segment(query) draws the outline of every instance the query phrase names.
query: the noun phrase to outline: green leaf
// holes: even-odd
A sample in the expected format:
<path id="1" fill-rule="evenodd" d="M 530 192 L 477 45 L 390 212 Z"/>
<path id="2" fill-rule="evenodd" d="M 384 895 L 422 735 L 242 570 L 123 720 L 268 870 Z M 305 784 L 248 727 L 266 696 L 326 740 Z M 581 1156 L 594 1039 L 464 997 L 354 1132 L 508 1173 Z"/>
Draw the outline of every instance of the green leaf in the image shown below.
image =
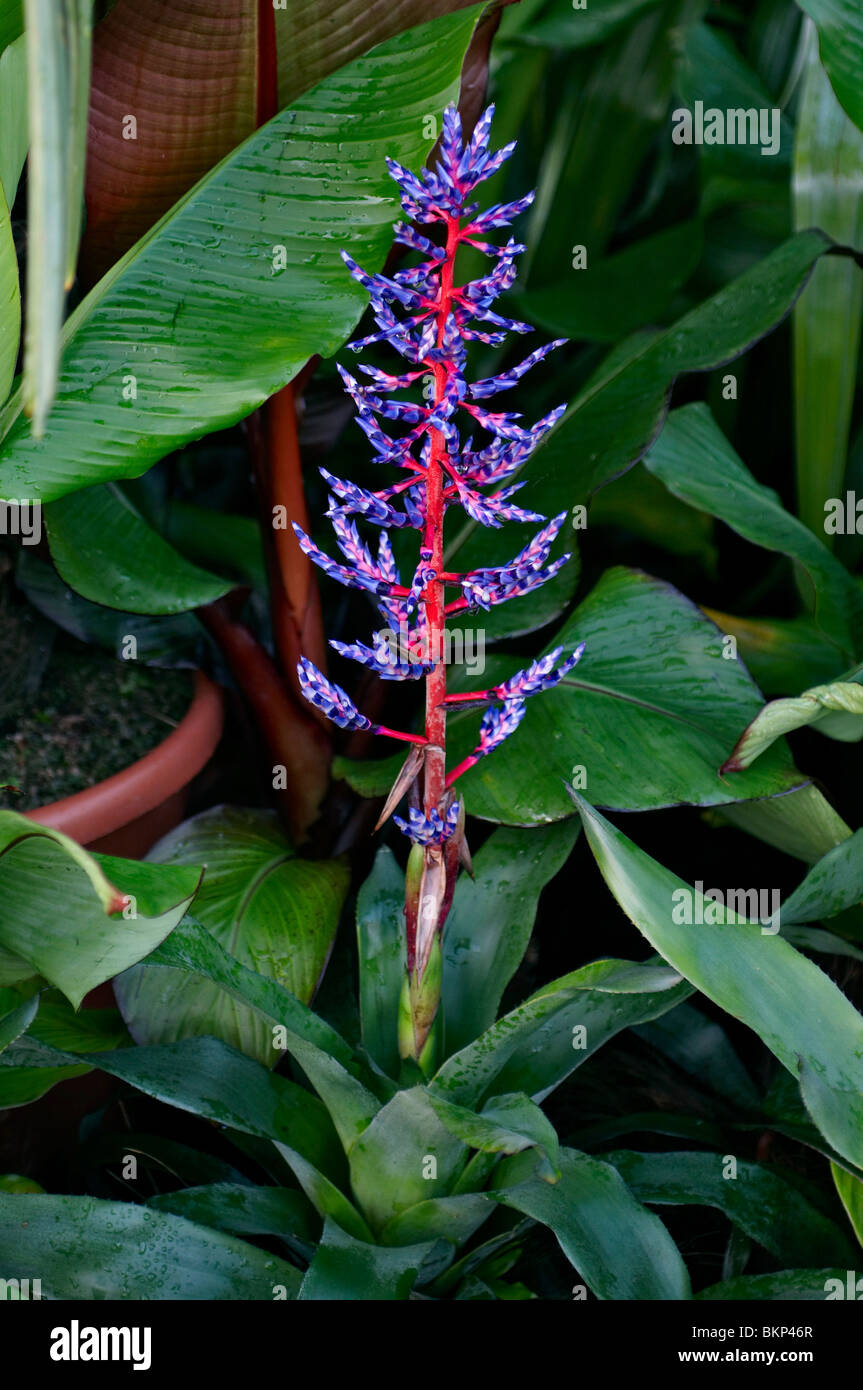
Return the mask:
<path id="1" fill-rule="evenodd" d="M 678 321 L 673 327 L 643 343 L 606 373 L 601 373 L 570 405 L 564 417 L 540 445 L 524 471 L 532 506 L 550 516 L 568 509 L 638 460 L 654 444 L 666 417 L 670 393 L 676 378 L 684 372 L 708 371 L 732 361 L 780 322 L 804 286 L 814 263 L 832 244 L 821 232 L 811 231 L 796 235 Z"/>
<path id="2" fill-rule="evenodd" d="M 473 878 L 463 875 L 458 881 L 443 937 L 443 1000 L 445 1044 L 447 1055 L 467 1045 L 495 1022 L 503 992 L 522 960 L 530 938 L 541 891 L 567 861 L 579 829 L 571 819 L 539 830 L 501 829 L 492 834 L 475 857 Z"/>
<path id="3" fill-rule="evenodd" d="M 812 279 L 793 310 L 795 453 L 798 507 L 802 520 L 818 535 L 827 535 L 825 511 L 828 500 L 840 496 L 844 480 L 855 388 L 863 306 L 863 273 L 852 260 L 828 256 L 815 268 Z M 859 194 L 863 174 L 863 134 L 843 112 L 820 60 L 814 30 L 809 34 L 794 153 L 793 196 L 796 228 L 818 226 L 840 243 L 863 251 L 863 200 Z"/>
<path id="4" fill-rule="evenodd" d="M 571 651 L 582 640 L 586 645 L 581 661 L 559 686 L 532 701 L 520 729 L 490 758 L 482 759 L 462 780 L 471 813 L 503 823 L 534 824 L 567 816 L 569 808 L 564 782 L 586 783 L 592 799 L 603 806 L 642 811 L 682 803 L 709 806 L 752 797 L 771 797 L 801 783 L 786 751 L 774 750 L 774 760 L 757 782 L 721 778 L 717 771 L 739 730 L 740 715 L 754 717 L 763 701 L 741 663 L 724 659 L 721 634 L 690 601 L 670 586 L 639 571 L 613 568 L 606 573 L 550 644 Z M 476 743 L 477 716 L 458 714 L 449 719 L 451 758 L 456 764 Z M 495 662 L 488 659 L 485 684 L 498 677 Z M 516 667 L 510 660 L 505 675 Z"/>
<path id="5" fill-rule="evenodd" d="M 828 73 L 835 92 L 848 114 L 859 128 L 863 129 L 863 94 L 860 83 L 860 73 L 863 62 L 863 15 L 855 0 L 799 0 L 800 8 L 814 20 L 819 30 L 821 59 Z"/>
<path id="6" fill-rule="evenodd" d="M 11 812 L 0 812 L 0 894 L 4 908 L 0 921 L 0 949 L 18 962 L 16 980 L 38 973 L 61 990 L 76 1008 L 86 993 L 146 955 L 173 929 L 188 907 L 201 876 L 193 868 L 157 868 L 125 860 L 90 855 L 65 835 Z M 124 907 L 124 894 L 135 899 L 134 916 L 118 918 L 107 915 Z M 102 865 L 119 887 L 108 880 Z"/>
<path id="7" fill-rule="evenodd" d="M 173 1215 L 124 1202 L 98 1200 L 87 1196 L 17 1195 L 0 1194 L 0 1247 L 14 1252 L 16 1278 L 40 1278 L 43 1298 L 82 1300 L 272 1300 L 278 1286 L 283 1286 L 289 1298 L 296 1297 L 300 1282 L 299 1272 L 285 1261 L 236 1238 L 197 1225 Z M 27 1241 L 20 1240 L 22 1222 L 27 1226 Z"/>
<path id="8" fill-rule="evenodd" d="M 26 36 L 22 35 L 0 53 L 0 184 L 9 210 L 14 204 L 22 170 L 27 154 L 29 133 L 27 119 L 27 59 Z"/>
<path id="9" fill-rule="evenodd" d="M 429 152 L 423 118 L 455 96 L 463 57 L 479 10 L 476 6 L 396 38 L 337 72 L 263 126 L 187 194 L 98 284 L 65 325 L 63 364 L 48 433 L 37 441 L 20 415 L 12 422 L 0 455 L 0 494 L 51 500 L 89 484 L 138 475 L 186 441 L 237 422 L 290 380 L 313 353 L 329 356 L 339 347 L 362 313 L 366 297 L 347 274 L 338 251 L 344 246 L 370 271 L 381 267 L 391 241 L 398 193 L 386 170 L 385 154 L 413 166 Z M 137 400 L 123 400 L 123 379 L 130 373 L 137 378 Z M 286 266 L 275 270 L 274 248 L 284 246 Z"/>
<path id="10" fill-rule="evenodd" d="M 269 1021 L 279 1023 L 347 1065 L 354 1065 L 352 1049 L 326 1021 L 301 1002 L 277 981 L 261 975 L 241 964 L 222 947 L 207 930 L 186 918 L 146 960 L 147 966 L 184 971 L 211 980 L 230 995 Z"/>
<path id="11" fill-rule="evenodd" d="M 439 1120 L 425 1087 L 418 1086 L 398 1093 L 380 1111 L 353 1144 L 350 1151 L 351 1187 L 360 1206 L 375 1233 L 379 1233 L 394 1217 L 425 1200 L 447 1195 L 466 1158 L 466 1147 Z"/>
<path id="12" fill-rule="evenodd" d="M 539 1102 L 619 1030 L 661 1015 L 692 993 L 679 975 L 662 964 L 641 965 L 614 959 L 597 961 L 548 984 L 445 1062 L 430 1083 L 429 1091 L 457 1104 L 477 1106 L 491 1087 L 495 1093 L 523 1091 Z"/>
<path id="13" fill-rule="evenodd" d="M 745 618 L 705 608 L 705 613 L 724 633 L 735 636 L 738 652 L 760 689 L 767 695 L 795 695 L 814 684 L 825 683 L 839 674 L 844 663 L 837 659 L 835 644 L 827 639 L 814 620 L 807 617 L 780 619 Z M 604 490 L 600 497 L 613 490 Z"/>
<path id="14" fill-rule="evenodd" d="M 389 1249 L 359 1241 L 348 1234 L 329 1219 L 325 1224 L 323 1236 L 303 1281 L 299 1296 L 301 1300 L 393 1301 L 407 1299 L 431 1246 L 426 1244 Z"/>
<path id="15" fill-rule="evenodd" d="M 341 860 L 315 861 L 297 858 L 272 812 L 218 806 L 191 819 L 161 840 L 148 856 L 155 864 L 206 864 L 206 872 L 195 905 L 195 916 L 217 942 L 238 962 L 279 983 L 306 1004 L 313 995 L 331 948 L 348 882 L 348 868 Z M 216 982 L 142 965 L 117 982 L 117 999 L 132 1034 L 140 1042 L 165 1042 L 205 1034 L 218 1036 L 267 1065 L 278 1061 L 271 1023 L 243 1005 Z"/>
<path id="16" fill-rule="evenodd" d="M 540 0 L 538 18 L 533 18 L 524 3 L 504 12 L 502 32 L 508 39 L 517 39 L 524 43 L 549 45 L 554 48 L 571 49 L 600 43 L 639 14 L 656 6 L 661 0 L 591 0 L 590 7 L 574 11 L 571 0 Z"/>
<path id="17" fill-rule="evenodd" d="M 570 269 L 566 279 L 511 297 L 518 314 L 553 335 L 611 345 L 636 330 L 663 318 L 676 291 L 689 279 L 700 259 L 702 244 L 701 222 L 689 221 L 640 240 L 607 257 L 594 258 L 589 254 L 586 268 L 576 271 Z"/>
<path id="18" fill-rule="evenodd" d="M 357 938 L 359 962 L 359 999 L 363 1045 L 375 1062 L 390 1076 L 397 1076 L 400 1063 L 398 1044 L 398 1011 L 400 994 L 406 971 L 406 944 L 404 924 L 405 878 L 392 852 L 384 845 L 377 852 L 372 870 L 360 889 L 357 900 Z"/>
<path id="19" fill-rule="evenodd" d="M 799 696 L 770 701 L 746 727 L 723 766 L 723 772 L 735 772 L 746 769 L 781 737 L 802 727 L 813 726 L 822 734 L 842 742 L 858 742 L 863 735 L 863 665 L 848 673 L 849 678 L 810 688 Z"/>
<path id="20" fill-rule="evenodd" d="M 196 1224 L 242 1236 L 274 1235 L 283 1238 L 299 1251 L 313 1246 L 321 1226 L 303 1193 L 285 1188 L 247 1185 L 236 1183 L 220 1182 L 156 1195 L 146 1200 L 148 1208 L 181 1216 Z"/>
<path id="21" fill-rule="evenodd" d="M 63 581 L 88 600 L 119 610 L 152 614 L 181 613 L 213 601 L 233 588 L 232 582 L 205 571 L 189 562 L 150 527 L 120 488 L 113 484 L 80 490 L 47 506 L 44 513 L 51 556 Z"/>
<path id="22" fill-rule="evenodd" d="M 613 1164 L 637 1200 L 655 1205 L 698 1204 L 719 1208 L 745 1233 L 785 1264 L 797 1265 L 853 1262 L 853 1251 L 845 1235 L 835 1223 L 819 1211 L 779 1173 L 762 1165 L 720 1153 L 678 1152 L 644 1154 L 632 1151 L 619 1151 L 603 1154 L 603 1161 Z M 732 1172 L 729 1168 L 729 1157 L 735 1165 Z"/>
<path id="23" fill-rule="evenodd" d="M 645 459 L 645 466 L 680 499 L 722 520 L 745 540 L 769 550 L 787 555 L 795 564 L 802 585 L 805 601 L 821 632 L 834 644 L 837 667 L 852 662 L 863 632 L 863 611 L 859 590 L 849 574 L 803 523 L 786 511 L 774 490 L 761 486 L 747 470 L 703 404 L 691 404 L 671 413 L 661 434 Z"/>
<path id="24" fill-rule="evenodd" d="M 495 1204 L 487 1194 L 480 1192 L 431 1199 L 422 1201 L 393 1217 L 383 1228 L 380 1238 L 382 1244 L 396 1246 L 414 1243 L 433 1238 L 447 1240 L 457 1248 L 463 1246 L 495 1209 Z"/>
<path id="25" fill-rule="evenodd" d="M 863 1180 L 835 1164 L 831 1163 L 831 1172 L 835 1186 L 859 1243 L 863 1246 Z"/>
<path id="26" fill-rule="evenodd" d="M 782 927 L 794 923 L 806 923 L 834 916 L 839 912 L 863 900 L 863 830 L 859 830 L 832 849 L 812 867 L 803 880 L 781 906 Z"/>
<path id="27" fill-rule="evenodd" d="M 0 1052 L 6 1048 L 27 1030 L 35 1017 L 39 1007 L 39 995 L 35 994 L 30 998 L 25 1000 L 12 1009 L 0 1016 Z"/>
<path id="28" fill-rule="evenodd" d="M 568 1259 L 597 1298 L 621 1300 L 688 1299 L 691 1295 L 688 1272 L 675 1245 L 661 1221 L 638 1202 L 612 1166 L 571 1149 L 560 1150 L 561 1181 L 552 1185 L 533 1178 L 519 1183 L 523 1165 L 517 1160 L 504 1164 L 495 1176 L 495 1197 L 507 1205 L 549 1226 Z"/>
<path id="29" fill-rule="evenodd" d="M 855 1121 L 851 1100 L 863 1090 L 863 1020 L 833 981 L 779 936 L 766 934 L 762 928 L 696 892 L 638 848 L 578 796 L 577 801 L 590 846 L 609 887 L 626 914 L 668 962 L 716 1004 L 751 1027 L 792 1075 L 801 1071 L 801 1086 L 806 1105 L 827 1140 L 846 1158 L 859 1165 L 863 1159 L 863 1123 Z M 675 921 L 689 901 L 710 920 L 694 925 Z"/>
<path id="30" fill-rule="evenodd" d="M 488 1102 L 480 1113 L 453 1103 L 429 1090 L 429 1100 L 435 1112 L 446 1128 L 470 1147 L 486 1154 L 515 1154 L 531 1148 L 536 1150 L 539 1158 L 536 1173 L 547 1181 L 556 1182 L 560 1175 L 557 1163 L 559 1145 L 556 1132 L 541 1110 L 524 1094 L 497 1095 Z"/>

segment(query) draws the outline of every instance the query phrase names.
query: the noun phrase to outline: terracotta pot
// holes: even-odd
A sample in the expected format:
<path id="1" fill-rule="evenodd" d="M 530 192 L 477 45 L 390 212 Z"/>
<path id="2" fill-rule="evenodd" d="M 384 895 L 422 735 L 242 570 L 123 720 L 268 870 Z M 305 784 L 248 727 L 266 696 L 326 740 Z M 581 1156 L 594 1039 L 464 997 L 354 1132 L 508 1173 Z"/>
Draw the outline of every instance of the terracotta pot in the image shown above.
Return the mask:
<path id="1" fill-rule="evenodd" d="M 63 832 L 90 849 L 126 858 L 141 858 L 159 838 L 179 824 L 184 815 L 188 785 L 213 754 L 221 736 L 224 720 L 224 704 L 221 690 L 201 672 L 196 672 L 193 698 L 184 719 L 156 748 L 117 774 L 77 794 L 25 813 L 29 818 Z"/>

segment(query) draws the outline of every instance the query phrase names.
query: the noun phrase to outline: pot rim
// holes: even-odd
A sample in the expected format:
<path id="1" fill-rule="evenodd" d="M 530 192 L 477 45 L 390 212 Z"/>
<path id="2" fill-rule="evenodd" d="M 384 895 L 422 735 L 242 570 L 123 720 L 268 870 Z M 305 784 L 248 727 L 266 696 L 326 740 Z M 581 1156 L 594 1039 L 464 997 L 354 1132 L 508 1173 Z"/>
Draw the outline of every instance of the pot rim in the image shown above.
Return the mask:
<path id="1" fill-rule="evenodd" d="M 28 818 L 62 832 L 83 844 L 99 840 L 153 810 L 189 783 L 211 757 L 220 739 L 224 723 L 224 699 L 221 689 L 201 671 L 195 670 L 192 700 L 184 717 L 165 739 L 141 758 L 112 776 L 68 797 L 23 813 Z"/>

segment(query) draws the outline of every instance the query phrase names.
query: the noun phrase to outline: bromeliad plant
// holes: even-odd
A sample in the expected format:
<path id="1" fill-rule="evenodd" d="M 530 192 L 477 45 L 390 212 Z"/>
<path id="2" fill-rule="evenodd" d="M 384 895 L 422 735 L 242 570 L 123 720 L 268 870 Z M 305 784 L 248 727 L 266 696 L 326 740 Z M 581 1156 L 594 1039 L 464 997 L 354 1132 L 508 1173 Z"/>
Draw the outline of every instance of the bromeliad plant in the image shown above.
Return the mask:
<path id="1" fill-rule="evenodd" d="M 441 938 L 460 862 L 470 862 L 464 835 L 464 805 L 454 789 L 459 777 L 513 734 L 524 716 L 526 697 L 554 687 L 578 662 L 583 644 L 566 656 L 560 647 L 490 689 L 448 695 L 444 624 L 449 616 L 491 608 L 528 593 L 554 577 L 571 556 L 548 557 L 567 513 L 548 519 L 511 501 L 524 483 L 499 486 L 515 476 L 567 408 L 559 405 L 529 429 L 520 425 L 517 413 L 489 411 L 482 402 L 509 389 L 565 339 L 544 344 L 507 372 L 469 384 L 465 379 L 468 343 L 502 344 L 508 332 L 527 333 L 531 326 L 495 312 L 494 302 L 516 279 L 516 257 L 526 249 L 511 238 L 501 247 L 485 240 L 491 231 L 509 226 L 532 203 L 534 194 L 480 212 L 471 195 L 514 152 L 514 142 L 493 153 L 487 148 L 494 107 L 488 107 L 465 145 L 457 106 L 445 109 L 437 164 L 416 174 L 391 159 L 387 161 L 409 221 L 397 224 L 394 239 L 423 259 L 391 276 L 367 273 L 344 251 L 348 271 L 368 293 L 378 330 L 350 345 L 356 350 L 385 341 L 412 366 L 399 376 L 362 363 L 371 385 L 361 385 L 343 366 L 338 369 L 378 463 L 397 466 L 408 475 L 402 481 L 372 492 L 320 470 L 332 492 L 329 513 L 346 564 L 330 559 L 295 522 L 302 550 L 340 583 L 374 594 L 388 628 L 375 646 L 332 641 L 333 648 L 388 680 L 426 680 L 425 727 L 423 736 L 374 724 L 306 657 L 297 669 L 305 697 L 340 727 L 372 732 L 415 745 L 389 796 L 382 820 L 406 792 L 412 800 L 407 817 L 394 820 L 411 841 L 405 904 L 407 977 L 400 1033 L 400 1053 L 429 1064 L 441 982 Z M 499 528 L 504 520 L 547 523 L 512 561 L 502 566 L 457 572 L 445 568 L 444 531 L 446 512 L 457 505 L 482 526 Z M 446 772 L 446 710 L 456 704 L 486 704 L 476 749 Z M 402 584 L 387 530 L 411 527 L 419 533 L 419 558 L 410 584 Z M 471 247 L 495 259 L 490 273 L 461 285 L 454 283 L 459 248 Z M 383 527 L 374 558 L 349 517 L 356 514 Z M 493 437 L 483 448 L 462 437 L 459 414 Z M 424 404 L 392 396 L 424 379 L 431 385 Z M 412 428 L 396 438 L 384 430 L 376 417 Z M 448 601 L 446 589 L 462 591 Z"/>

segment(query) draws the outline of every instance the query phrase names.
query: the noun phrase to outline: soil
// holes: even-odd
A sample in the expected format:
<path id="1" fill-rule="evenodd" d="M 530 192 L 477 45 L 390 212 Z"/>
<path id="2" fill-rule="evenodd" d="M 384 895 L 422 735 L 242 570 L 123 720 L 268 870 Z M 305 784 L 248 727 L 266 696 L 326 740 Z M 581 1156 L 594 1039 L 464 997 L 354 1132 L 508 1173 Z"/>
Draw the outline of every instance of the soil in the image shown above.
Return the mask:
<path id="1" fill-rule="evenodd" d="M 184 717 L 192 696 L 192 679 L 189 671 L 157 670 L 129 661 L 121 661 L 58 633 L 34 680 L 32 632 L 9 633 L 10 615 L 8 610 L 0 616 L 4 653 L 18 652 L 20 664 L 29 666 L 29 676 L 11 698 L 0 700 L 0 784 L 17 790 L 0 790 L 0 808 L 27 811 L 69 796 L 119 772 L 157 746 Z M 24 648 L 9 641 L 15 635 Z"/>

